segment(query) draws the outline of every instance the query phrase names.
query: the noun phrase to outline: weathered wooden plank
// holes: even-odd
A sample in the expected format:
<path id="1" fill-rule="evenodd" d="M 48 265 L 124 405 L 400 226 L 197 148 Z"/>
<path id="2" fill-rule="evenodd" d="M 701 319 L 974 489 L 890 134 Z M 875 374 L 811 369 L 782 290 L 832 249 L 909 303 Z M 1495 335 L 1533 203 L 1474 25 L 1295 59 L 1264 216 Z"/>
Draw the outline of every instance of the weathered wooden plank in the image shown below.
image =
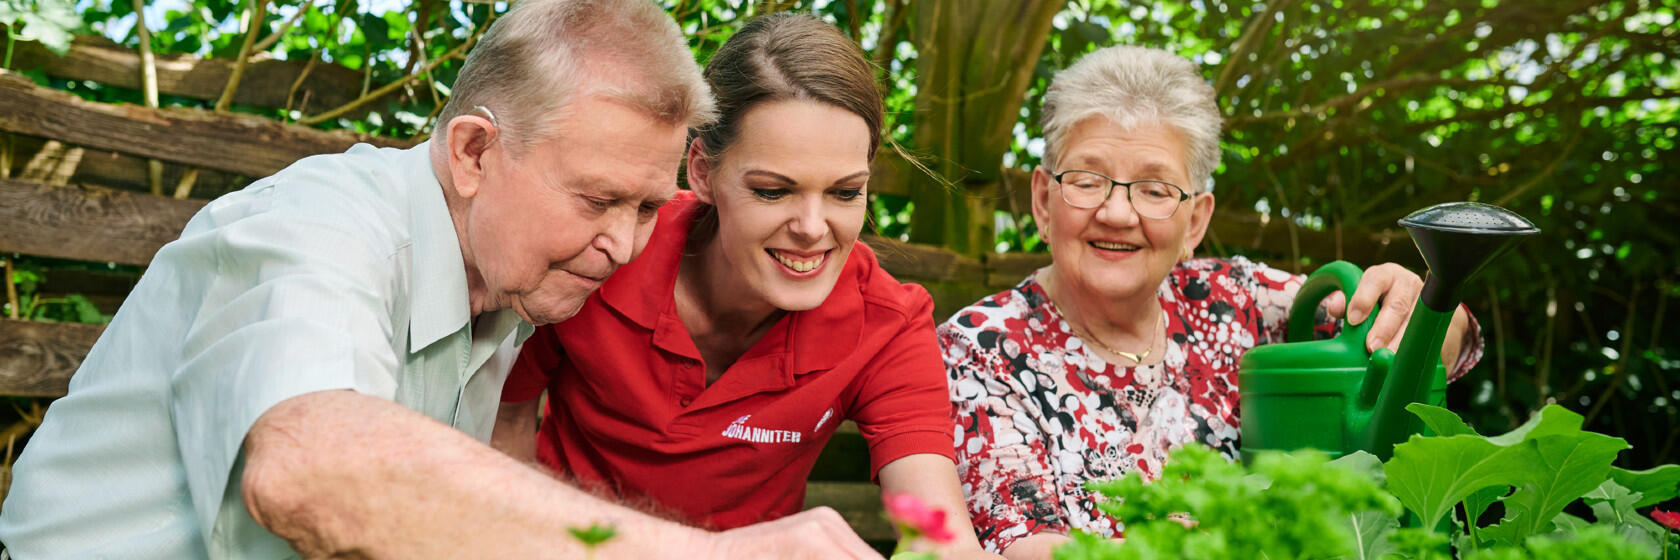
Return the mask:
<path id="1" fill-rule="evenodd" d="M 879 487 L 869 482 L 808 482 L 805 501 L 805 509 L 821 506 L 831 507 L 838 512 L 862 539 L 878 542 L 897 540 L 896 533 L 884 516 Z"/>
<path id="2" fill-rule="evenodd" d="M 16 73 L 0 71 L 0 130 L 45 137 L 77 145 L 260 177 L 267 176 L 307 155 L 342 152 L 355 143 L 365 142 L 381 146 L 408 147 L 410 142 L 342 132 L 328 132 L 301 126 L 284 124 L 260 116 L 178 108 L 152 109 L 130 105 L 116 105 L 87 101 L 66 92 L 40 87 Z"/>
<path id="3" fill-rule="evenodd" d="M 149 192 L 148 160 L 106 150 L 84 149 L 84 153 L 69 182 L 96 185 L 124 190 Z M 257 178 L 213 170 L 203 169 L 197 175 L 192 192 L 193 197 L 211 199 L 242 187 Z M 11 176 L 16 178 L 29 156 L 41 150 L 46 140 L 39 137 L 20 134 L 10 134 L 15 168 Z M 163 181 L 166 191 L 172 191 L 183 175 L 191 167 L 172 163 L 164 163 Z"/>
<path id="4" fill-rule="evenodd" d="M 0 365 L 0 395 L 43 397 L 58 397 L 66 393 L 69 380 L 103 330 L 103 325 L 22 321 L 0 318 Z"/>
<path id="5" fill-rule="evenodd" d="M 292 107 L 308 114 L 340 106 L 355 99 L 362 89 L 362 73 L 335 63 L 316 62 L 293 95 L 292 86 L 309 62 L 301 60 L 277 60 L 264 53 L 247 63 L 233 103 L 286 109 L 290 94 Z M 67 53 L 62 58 L 34 41 L 18 41 L 14 48 L 12 68 L 24 70 L 40 68 L 50 77 L 72 80 L 84 80 L 137 90 L 142 88 L 139 52 L 96 35 L 78 35 Z M 203 100 L 218 100 L 231 75 L 233 63 L 227 59 L 206 59 L 184 54 L 160 54 L 155 57 L 157 85 L 159 93 Z"/>
<path id="6" fill-rule="evenodd" d="M 1006 253 L 987 255 L 985 260 L 986 270 L 985 283 L 989 286 L 1001 289 L 1011 287 L 1018 283 L 1028 275 L 1038 269 L 1051 264 L 1051 255 L 1047 253 Z"/>
<path id="7" fill-rule="evenodd" d="M 206 203 L 201 200 L 183 200 L 102 188 L 73 186 L 53 187 L 10 179 L 0 179 L 0 251 L 68 259 L 138 265 L 146 265 L 161 246 L 177 238 L 189 219 Z"/>
<path id="8" fill-rule="evenodd" d="M 977 259 L 960 255 L 942 248 L 908 243 L 889 238 L 871 235 L 865 235 L 860 238 L 873 249 L 883 268 L 902 281 L 972 281 L 981 277 L 983 268 Z"/>

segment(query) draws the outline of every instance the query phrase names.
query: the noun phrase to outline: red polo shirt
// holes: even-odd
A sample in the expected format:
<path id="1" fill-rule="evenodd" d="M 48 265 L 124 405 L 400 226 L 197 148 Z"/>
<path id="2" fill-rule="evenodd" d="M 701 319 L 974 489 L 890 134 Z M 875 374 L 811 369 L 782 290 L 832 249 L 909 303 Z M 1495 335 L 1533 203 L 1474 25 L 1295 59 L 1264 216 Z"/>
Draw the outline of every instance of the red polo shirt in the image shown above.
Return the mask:
<path id="1" fill-rule="evenodd" d="M 674 290 L 677 268 L 698 204 L 686 191 L 660 212 L 655 231 L 641 256 L 612 275 L 571 320 L 540 328 L 527 342 L 506 383 L 503 401 L 527 401 L 549 390 L 548 407 L 538 432 L 538 458 L 554 469 L 627 498 L 649 498 L 702 524 L 727 529 L 787 515 L 802 509 L 806 479 L 819 453 L 843 418 L 856 421 L 870 448 L 872 475 L 890 461 L 918 452 L 952 456 L 954 439 L 943 364 L 934 331 L 931 298 L 921 286 L 901 284 L 880 268 L 871 249 L 856 243 L 830 296 L 816 309 L 788 313 L 708 388 L 701 356 L 676 312 Z"/>

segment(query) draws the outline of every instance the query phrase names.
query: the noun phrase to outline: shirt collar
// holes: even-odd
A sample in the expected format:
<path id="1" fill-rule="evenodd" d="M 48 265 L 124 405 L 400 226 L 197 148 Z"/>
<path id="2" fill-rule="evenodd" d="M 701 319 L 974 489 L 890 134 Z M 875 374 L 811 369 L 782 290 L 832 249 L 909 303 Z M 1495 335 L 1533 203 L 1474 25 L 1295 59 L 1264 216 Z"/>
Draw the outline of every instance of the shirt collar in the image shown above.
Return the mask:
<path id="1" fill-rule="evenodd" d="M 404 186 L 410 190 L 410 226 L 412 263 L 410 304 L 410 352 L 417 352 L 466 326 L 471 316 L 465 266 L 453 221 L 449 214 L 440 183 L 434 175 L 430 154 L 430 142 L 426 141 L 405 151 L 397 159 L 405 175 Z"/>
<path id="2" fill-rule="evenodd" d="M 642 252 L 631 262 L 621 267 L 609 277 L 600 289 L 600 297 L 605 304 L 644 328 L 655 329 L 661 313 L 668 309 L 674 311 L 674 285 L 680 260 L 692 225 L 703 205 L 688 191 L 679 191 L 671 202 L 661 209 L 654 230 Z"/>
<path id="3" fill-rule="evenodd" d="M 679 191 L 676 198 L 662 210 L 654 231 L 640 256 L 614 273 L 599 290 L 602 302 L 633 322 L 655 333 L 652 343 L 668 351 L 695 358 L 699 355 L 675 311 L 674 288 L 678 267 L 693 224 L 703 206 L 689 191 Z M 831 369 L 849 354 L 860 338 L 865 320 L 863 292 L 876 265 L 873 253 L 863 243 L 855 243 L 836 285 L 824 302 L 814 309 L 789 313 L 739 359 L 744 360 L 780 353 L 787 356 L 782 362 L 788 374 L 801 374 Z"/>

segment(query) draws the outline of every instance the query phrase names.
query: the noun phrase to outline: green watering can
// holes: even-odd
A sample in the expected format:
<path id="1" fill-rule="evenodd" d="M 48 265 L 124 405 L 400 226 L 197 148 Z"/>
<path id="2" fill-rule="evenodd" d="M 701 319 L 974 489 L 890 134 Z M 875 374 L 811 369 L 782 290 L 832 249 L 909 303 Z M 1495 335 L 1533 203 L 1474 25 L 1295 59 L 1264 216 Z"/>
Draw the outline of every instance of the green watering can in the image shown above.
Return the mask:
<path id="1" fill-rule="evenodd" d="M 1471 202 L 1445 203 L 1420 210 L 1399 221 L 1410 233 L 1430 270 L 1397 353 L 1384 348 L 1368 354 L 1364 341 L 1377 313 L 1357 326 L 1345 326 L 1337 337 L 1313 342 L 1312 333 L 1319 302 L 1339 289 L 1351 299 L 1362 273 L 1357 266 L 1338 260 L 1316 270 L 1298 292 L 1288 317 L 1287 342 L 1256 347 L 1240 358 L 1239 371 L 1241 455 L 1245 463 L 1261 450 L 1321 449 L 1337 457 L 1362 449 L 1386 461 L 1397 444 L 1422 430 L 1421 422 L 1404 408 L 1413 401 L 1441 405 L 1444 399 L 1447 373 L 1439 357 L 1453 311 L 1458 307 L 1465 282 L 1522 237 L 1540 232 L 1530 221 L 1501 207 Z"/>

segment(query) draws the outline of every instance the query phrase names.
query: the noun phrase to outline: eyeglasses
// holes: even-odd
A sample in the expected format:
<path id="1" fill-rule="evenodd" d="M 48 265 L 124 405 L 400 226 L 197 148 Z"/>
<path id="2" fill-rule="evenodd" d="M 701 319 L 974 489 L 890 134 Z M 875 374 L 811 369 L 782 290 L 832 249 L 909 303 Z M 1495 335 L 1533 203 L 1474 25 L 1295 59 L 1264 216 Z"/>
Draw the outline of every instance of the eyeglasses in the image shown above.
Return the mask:
<path id="1" fill-rule="evenodd" d="M 1126 182 L 1118 181 L 1096 172 L 1081 170 L 1067 170 L 1050 176 L 1062 187 L 1062 199 L 1070 206 L 1082 209 L 1096 209 L 1107 201 L 1117 187 L 1125 187 L 1128 201 L 1140 217 L 1151 219 L 1166 219 L 1171 217 L 1182 202 L 1191 198 L 1183 189 L 1166 181 L 1146 180 Z"/>

